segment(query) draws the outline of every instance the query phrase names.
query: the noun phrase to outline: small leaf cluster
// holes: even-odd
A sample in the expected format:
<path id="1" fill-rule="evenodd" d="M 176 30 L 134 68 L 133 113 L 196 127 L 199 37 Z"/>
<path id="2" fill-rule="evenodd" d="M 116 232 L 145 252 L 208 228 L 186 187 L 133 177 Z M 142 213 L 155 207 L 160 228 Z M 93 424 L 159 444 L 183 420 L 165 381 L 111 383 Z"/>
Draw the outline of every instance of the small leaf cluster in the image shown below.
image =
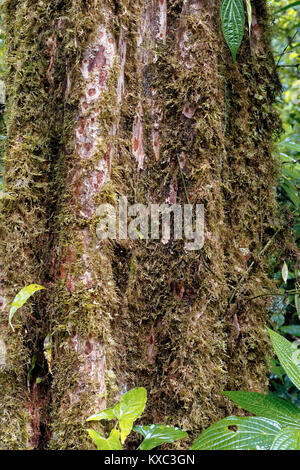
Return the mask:
<path id="1" fill-rule="evenodd" d="M 204 431 L 190 449 L 195 450 L 300 450 L 300 409 L 292 403 L 277 397 L 253 392 L 234 391 L 223 393 L 235 403 L 256 416 L 252 417 L 242 417 L 230 416 L 214 424 Z M 285 372 L 293 384 L 300 390 L 300 352 L 295 345 L 274 331 L 268 329 L 274 349 Z"/>
<path id="2" fill-rule="evenodd" d="M 115 420 L 117 421 L 108 438 L 106 438 L 97 431 L 92 429 L 88 429 L 89 435 L 94 441 L 99 450 L 121 450 L 125 440 L 132 430 L 142 435 L 144 439 L 137 450 L 150 450 L 162 444 L 174 442 L 175 440 L 187 437 L 187 433 L 178 428 L 166 425 L 154 424 L 146 426 L 140 425 L 133 427 L 133 423 L 140 417 L 144 410 L 147 399 L 147 393 L 145 388 L 141 387 L 137 387 L 129 391 L 122 396 L 121 400 L 112 407 L 104 410 L 89 417 L 87 421 Z"/>

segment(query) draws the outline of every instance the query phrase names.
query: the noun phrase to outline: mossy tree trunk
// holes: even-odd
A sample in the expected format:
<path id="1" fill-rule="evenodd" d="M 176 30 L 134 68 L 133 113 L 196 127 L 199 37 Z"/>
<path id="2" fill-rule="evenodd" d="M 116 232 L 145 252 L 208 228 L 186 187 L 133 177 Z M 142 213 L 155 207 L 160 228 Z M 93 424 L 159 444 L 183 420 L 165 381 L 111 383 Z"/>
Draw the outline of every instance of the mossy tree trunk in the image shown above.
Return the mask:
<path id="1" fill-rule="evenodd" d="M 94 448 L 86 432 L 85 417 L 111 404 L 125 391 L 135 386 L 146 386 L 149 400 L 143 422 L 158 422 L 182 426 L 194 437 L 207 425 L 233 411 L 220 393 L 224 389 L 265 390 L 268 344 L 264 331 L 269 306 L 265 297 L 249 300 L 263 287 L 269 286 L 267 253 L 259 254 L 272 237 L 274 224 L 276 164 L 272 156 L 272 138 L 279 126 L 272 104 L 279 87 L 269 43 L 265 0 L 253 0 L 253 28 L 249 39 L 246 31 L 235 66 L 221 34 L 218 0 L 50 0 L 4 0 L 7 54 L 8 131 L 4 192 L 1 199 L 1 304 L 0 449 L 83 449 Z M 192 203 L 205 204 L 205 241 L 203 250 L 186 252 L 181 241 L 130 240 L 100 241 L 96 235 L 96 207 L 102 203 L 117 204 L 118 195 L 125 195 L 130 203 Z M 46 286 L 14 318 L 16 333 L 8 329 L 8 306 L 18 290 L 31 282 Z M 50 331 L 53 339 L 52 375 L 43 356 L 43 340 Z M 240 279 L 254 261 L 253 268 L 241 283 Z"/>

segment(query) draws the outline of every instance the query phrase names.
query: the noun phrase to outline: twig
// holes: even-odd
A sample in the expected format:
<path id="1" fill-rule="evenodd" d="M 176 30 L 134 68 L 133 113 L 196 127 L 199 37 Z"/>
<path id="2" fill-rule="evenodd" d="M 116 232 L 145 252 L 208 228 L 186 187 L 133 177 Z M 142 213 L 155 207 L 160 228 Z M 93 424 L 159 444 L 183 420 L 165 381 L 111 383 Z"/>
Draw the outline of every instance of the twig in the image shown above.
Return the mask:
<path id="1" fill-rule="evenodd" d="M 248 300 L 258 299 L 260 297 L 274 296 L 283 297 L 286 295 L 295 294 L 300 294 L 300 290 L 294 289 L 289 289 L 291 290 L 286 290 L 282 293 L 280 294 L 277 292 L 271 292 L 268 294 L 263 294 L 255 295 L 254 297 L 250 297 Z"/>
<path id="2" fill-rule="evenodd" d="M 300 65 L 300 63 L 296 63 L 298 64 L 289 64 L 281 65 L 277 65 L 276 68 L 291 67 L 299 67 Z"/>
<path id="3" fill-rule="evenodd" d="M 294 48 L 287 50 L 282 54 L 282 53 L 280 54 L 278 54 L 274 57 L 279 57 L 281 54 L 281 56 L 285 54 L 287 54 L 294 51 L 298 49 L 299 45 L 295 46 Z"/>
<path id="4" fill-rule="evenodd" d="M 280 55 L 278 60 L 276 66 L 277 67 L 281 59 L 281 58 L 291 43 L 292 43 L 296 36 L 298 32 L 297 30 L 294 35 L 290 41 L 289 40 L 287 44 Z"/>
<path id="5" fill-rule="evenodd" d="M 286 51 L 289 46 L 292 42 L 296 36 L 298 32 L 296 31 L 293 37 L 289 40 L 287 44 L 280 55 L 276 65 L 277 68 L 278 66 L 280 61 L 283 55 Z"/>
<path id="6" fill-rule="evenodd" d="M 237 292 L 247 276 L 252 269 L 255 263 L 255 260 L 253 260 L 250 265 L 246 271 L 240 279 L 231 296 L 229 300 L 229 304 L 231 304 Z M 278 233 L 283 229 L 281 228 L 279 228 L 265 246 L 259 253 L 259 257 L 263 255 L 269 247 L 273 241 L 276 237 Z"/>

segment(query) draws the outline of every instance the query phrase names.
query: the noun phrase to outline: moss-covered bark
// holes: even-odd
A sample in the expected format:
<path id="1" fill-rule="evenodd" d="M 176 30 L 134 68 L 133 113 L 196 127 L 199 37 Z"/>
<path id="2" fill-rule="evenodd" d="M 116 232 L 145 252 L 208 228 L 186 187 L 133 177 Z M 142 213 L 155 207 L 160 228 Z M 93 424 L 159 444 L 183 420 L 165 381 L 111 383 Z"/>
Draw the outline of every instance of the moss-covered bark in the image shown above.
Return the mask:
<path id="1" fill-rule="evenodd" d="M 34 354 L 38 356 L 39 369 L 42 367 L 41 339 L 45 330 L 45 324 L 42 304 L 38 302 L 40 296 L 28 307 L 24 308 L 23 315 L 15 315 L 16 333 L 12 333 L 7 324 L 9 303 L 19 289 L 33 282 L 45 284 L 48 280 L 48 245 L 49 233 L 48 226 L 49 206 L 51 202 L 51 184 L 50 179 L 52 162 L 55 157 L 55 150 L 57 119 L 55 100 L 51 86 L 49 63 L 51 54 L 47 41 L 50 35 L 51 10 L 39 2 L 27 2 L 9 1 L 4 3 L 3 12 L 5 16 L 7 56 L 7 74 L 6 79 L 8 100 L 7 129 L 7 150 L 4 162 L 5 172 L 4 191 L 1 197 L 1 285 L 3 301 L 1 308 L 1 338 L 6 346 L 6 361 L 1 370 L 1 429 L 0 448 L 19 449 L 33 448 L 39 445 L 40 433 L 40 404 L 39 393 L 35 390 L 32 395 L 26 384 L 26 377 Z"/>
<path id="2" fill-rule="evenodd" d="M 261 391 L 266 385 L 266 355 L 269 348 L 264 334 L 268 305 L 265 298 L 248 301 L 263 286 L 269 285 L 266 253 L 260 254 L 273 235 L 275 205 L 273 188 L 277 169 L 272 154 L 272 138 L 279 126 L 272 104 L 279 87 L 269 46 L 265 1 L 254 0 L 254 26 L 250 42 L 246 33 L 235 67 L 219 28 L 219 0 L 167 0 L 87 2 L 83 0 L 22 1 L 4 1 L 8 63 L 9 124 L 5 192 L 1 207 L 2 342 L 6 345 L 7 364 L 1 372 L 1 403 L 4 418 L 0 425 L 0 448 L 93 449 L 85 429 L 86 416 L 114 402 L 119 395 L 134 386 L 146 386 L 150 399 L 144 421 L 180 425 L 195 435 L 205 426 L 232 411 L 220 394 L 220 390 L 244 388 Z M 186 252 L 182 241 L 99 241 L 96 235 L 96 207 L 103 202 L 116 203 L 118 195 L 126 195 L 130 203 L 197 203 L 205 206 L 205 243 L 202 251 Z M 19 288 L 36 281 L 48 287 L 44 298 L 40 292 L 22 317 L 16 316 L 16 333 L 13 337 L 7 326 L 8 303 Z M 51 331 L 54 345 L 52 375 L 42 355 L 43 339 Z M 26 378 L 34 352 L 38 360 L 27 387 Z M 253 262 L 253 267 L 242 283 L 242 276 Z"/>

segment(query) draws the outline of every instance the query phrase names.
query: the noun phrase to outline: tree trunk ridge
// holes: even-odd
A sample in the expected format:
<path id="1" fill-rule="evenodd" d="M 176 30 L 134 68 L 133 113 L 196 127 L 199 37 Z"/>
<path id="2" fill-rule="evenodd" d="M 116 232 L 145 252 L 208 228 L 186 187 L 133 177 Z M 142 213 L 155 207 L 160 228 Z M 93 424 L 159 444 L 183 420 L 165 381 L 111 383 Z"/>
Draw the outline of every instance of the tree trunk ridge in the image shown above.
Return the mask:
<path id="1" fill-rule="evenodd" d="M 146 386 L 149 397 L 143 423 L 163 423 L 181 426 L 194 438 L 207 425 L 233 411 L 220 391 L 230 389 L 264 390 L 267 384 L 266 359 L 269 348 L 264 328 L 267 321 L 268 300 L 259 297 L 249 302 L 261 287 L 269 287 L 267 254 L 258 255 L 271 238 L 276 206 L 274 189 L 277 173 L 272 140 L 280 125 L 272 105 L 279 87 L 269 43 L 266 1 L 253 1 L 253 19 L 256 25 L 251 34 L 251 48 L 246 32 L 235 66 L 221 32 L 218 0 L 90 0 L 4 0 L 7 53 L 8 134 L 5 162 L 5 185 L 0 208 L 1 253 L 0 260 L 0 302 L 1 314 L 0 347 L 6 354 L 0 365 L 0 449 L 94 449 L 86 430 L 85 418 L 112 404 L 133 386 Z M 97 207 L 104 202 L 117 206 L 119 195 L 126 196 L 129 204 L 205 204 L 205 243 L 202 251 L 184 251 L 184 242 L 171 239 L 167 244 L 157 240 L 99 240 L 96 235 Z M 15 333 L 8 329 L 8 306 L 19 289 L 34 282 L 47 287 L 14 315 Z M 50 373 L 43 353 L 44 338 L 51 332 L 53 343 L 53 359 Z M 252 261 L 254 266 L 229 303 L 235 288 Z"/>

